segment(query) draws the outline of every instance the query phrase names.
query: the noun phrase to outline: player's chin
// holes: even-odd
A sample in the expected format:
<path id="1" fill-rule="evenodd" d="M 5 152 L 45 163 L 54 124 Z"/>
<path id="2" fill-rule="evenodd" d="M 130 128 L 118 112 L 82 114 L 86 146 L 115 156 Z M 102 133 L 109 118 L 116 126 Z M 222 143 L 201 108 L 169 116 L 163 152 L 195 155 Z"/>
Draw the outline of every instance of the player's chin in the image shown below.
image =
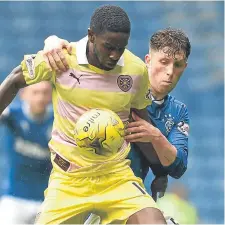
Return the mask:
<path id="1" fill-rule="evenodd" d="M 33 110 L 33 114 L 34 113 L 38 115 L 39 114 L 43 114 L 45 111 L 46 107 L 44 106 L 39 106 L 41 107 L 37 107 Z"/>
<path id="2" fill-rule="evenodd" d="M 162 85 L 160 89 L 160 93 L 168 94 L 169 93 L 173 90 L 173 86 L 170 84 L 165 84 L 167 85 Z"/>
<path id="3" fill-rule="evenodd" d="M 109 63 L 111 62 L 107 63 L 105 65 L 104 64 L 105 70 L 111 70 L 115 68 L 116 67 L 116 63 L 112 62 L 114 63 Z"/>

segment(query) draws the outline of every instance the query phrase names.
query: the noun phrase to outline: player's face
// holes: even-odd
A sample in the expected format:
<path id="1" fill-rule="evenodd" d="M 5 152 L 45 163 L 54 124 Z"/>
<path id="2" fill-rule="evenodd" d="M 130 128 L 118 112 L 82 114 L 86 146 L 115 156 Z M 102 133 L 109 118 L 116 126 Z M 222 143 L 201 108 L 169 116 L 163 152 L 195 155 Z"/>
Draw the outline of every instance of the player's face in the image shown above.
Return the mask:
<path id="1" fill-rule="evenodd" d="M 176 54 L 175 57 L 171 56 L 169 56 L 161 50 L 162 51 L 152 51 L 147 55 L 145 57 L 145 61 L 148 67 L 149 74 L 150 78 L 151 88 L 153 95 L 158 98 L 162 98 L 164 97 L 175 88 L 176 85 L 185 69 L 187 65 L 186 59 L 184 54 L 182 53 Z"/>
<path id="2" fill-rule="evenodd" d="M 128 43 L 129 35 L 129 34 L 117 32 L 108 32 L 108 31 L 98 35 L 93 34 L 89 35 L 89 40 L 91 40 L 93 44 L 93 51 L 95 55 L 96 61 L 96 65 L 100 68 L 104 70 L 112 70 L 116 65 L 118 61 L 122 55 Z"/>
<path id="3" fill-rule="evenodd" d="M 44 113 L 46 109 L 46 108 L 51 101 L 51 94 L 52 90 L 50 82 L 44 81 L 27 87 L 26 88 L 25 87 L 21 94 L 21 98 L 27 102 L 29 104 L 31 113 L 32 113 L 35 115 L 39 115 Z"/>

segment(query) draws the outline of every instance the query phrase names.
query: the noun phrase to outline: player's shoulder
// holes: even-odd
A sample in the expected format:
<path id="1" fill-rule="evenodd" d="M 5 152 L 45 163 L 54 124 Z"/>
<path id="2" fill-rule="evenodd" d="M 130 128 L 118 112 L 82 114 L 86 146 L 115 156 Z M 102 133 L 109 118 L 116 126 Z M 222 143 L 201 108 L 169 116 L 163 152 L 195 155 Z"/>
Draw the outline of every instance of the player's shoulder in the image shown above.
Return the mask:
<path id="1" fill-rule="evenodd" d="M 177 99 L 175 99 L 177 98 L 171 95 L 168 95 L 168 97 L 167 101 L 170 102 L 171 105 L 175 108 L 180 109 L 187 110 L 187 108 L 186 104 L 185 104 L 181 101 L 180 101 Z"/>
<path id="2" fill-rule="evenodd" d="M 23 104 L 21 100 L 19 99 L 17 99 L 11 103 L 7 108 L 10 112 L 11 113 L 18 113 L 18 114 L 22 112 L 22 104 Z"/>
<path id="3" fill-rule="evenodd" d="M 70 53 L 68 56 L 69 61 L 68 59 L 69 64 L 73 67 L 77 67 L 80 64 L 88 64 L 88 62 L 86 56 L 86 55 L 87 37 L 87 36 L 79 40 L 72 42 L 70 42 L 70 44 L 72 47 L 71 55 Z"/>
<path id="4" fill-rule="evenodd" d="M 72 42 L 70 42 L 70 44 L 72 47 L 72 55 L 76 55 L 84 52 L 86 53 L 86 49 L 88 40 L 88 37 L 86 36 L 84 37 L 79 40 Z"/>
<path id="5" fill-rule="evenodd" d="M 17 99 L 13 101 L 2 113 L 0 117 L 1 121 L 5 121 L 9 120 L 14 121 L 18 121 L 20 118 L 22 113 L 21 106 L 21 102 Z"/>
<path id="6" fill-rule="evenodd" d="M 77 42 L 70 42 L 70 43 L 72 47 L 72 54 L 71 52 L 70 56 L 76 56 L 77 57 L 78 48 L 80 47 L 76 47 L 79 45 L 79 41 L 75 41 Z M 67 50 L 65 50 L 66 52 L 65 53 L 67 54 Z"/>
<path id="7" fill-rule="evenodd" d="M 137 74 L 141 72 L 143 73 L 144 72 L 147 70 L 146 64 L 142 61 L 142 59 L 137 56 L 127 49 L 124 52 L 123 56 L 124 58 L 124 65 L 126 69 L 129 69 L 134 72 L 137 72 Z"/>
<path id="8" fill-rule="evenodd" d="M 168 108 L 169 107 L 171 111 L 171 113 L 172 111 L 175 116 L 176 114 L 177 119 L 184 119 L 184 118 L 188 119 L 188 110 L 186 104 L 185 104 L 181 101 L 180 101 L 173 96 L 169 95 L 168 96 L 168 100 L 167 98 L 168 104 L 166 104 Z"/>

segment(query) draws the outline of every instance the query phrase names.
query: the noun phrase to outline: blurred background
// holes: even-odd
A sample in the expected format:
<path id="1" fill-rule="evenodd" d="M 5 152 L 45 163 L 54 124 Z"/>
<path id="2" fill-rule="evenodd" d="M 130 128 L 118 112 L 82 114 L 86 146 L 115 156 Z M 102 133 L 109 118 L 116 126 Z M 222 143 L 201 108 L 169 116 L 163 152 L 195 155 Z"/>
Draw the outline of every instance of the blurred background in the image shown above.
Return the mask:
<path id="1" fill-rule="evenodd" d="M 0 27 L 1 31 L 0 42 L 0 82 L 22 61 L 24 54 L 35 53 L 43 48 L 43 41 L 48 36 L 54 34 L 70 41 L 77 41 L 87 34 L 90 18 L 95 8 L 103 4 L 116 4 L 125 9 L 131 19 L 132 30 L 128 48 L 143 59 L 148 50 L 149 38 L 156 30 L 170 26 L 183 29 L 189 36 L 192 46 L 192 51 L 188 61 L 188 66 L 176 89 L 172 93 L 179 100 L 184 102 L 188 106 L 190 121 L 189 157 L 188 170 L 179 181 L 185 189 L 187 201 L 196 209 L 199 219 L 199 223 L 205 223 L 224 224 L 224 218 L 224 94 L 224 2 L 168 2 L 91 2 L 0 2 Z M 4 151 L 4 129 L 1 125 L 0 130 L 1 149 L 0 154 L 0 194 L 8 184 L 4 176 L 7 169 L 7 161 Z M 171 178 L 169 188 L 178 185 Z M 149 176 L 145 183 L 149 183 L 151 176 Z"/>

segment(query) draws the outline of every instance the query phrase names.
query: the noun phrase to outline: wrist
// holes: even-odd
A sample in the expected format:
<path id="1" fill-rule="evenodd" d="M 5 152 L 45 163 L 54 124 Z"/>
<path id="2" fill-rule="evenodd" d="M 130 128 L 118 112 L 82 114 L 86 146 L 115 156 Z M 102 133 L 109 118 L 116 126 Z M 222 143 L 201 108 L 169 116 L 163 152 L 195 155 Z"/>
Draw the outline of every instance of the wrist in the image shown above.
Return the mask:
<path id="1" fill-rule="evenodd" d="M 154 143 L 160 141 L 158 140 L 162 140 L 160 139 L 164 136 L 163 135 L 159 129 L 155 127 L 154 128 L 153 132 L 152 130 L 151 138 L 151 142 Z"/>

